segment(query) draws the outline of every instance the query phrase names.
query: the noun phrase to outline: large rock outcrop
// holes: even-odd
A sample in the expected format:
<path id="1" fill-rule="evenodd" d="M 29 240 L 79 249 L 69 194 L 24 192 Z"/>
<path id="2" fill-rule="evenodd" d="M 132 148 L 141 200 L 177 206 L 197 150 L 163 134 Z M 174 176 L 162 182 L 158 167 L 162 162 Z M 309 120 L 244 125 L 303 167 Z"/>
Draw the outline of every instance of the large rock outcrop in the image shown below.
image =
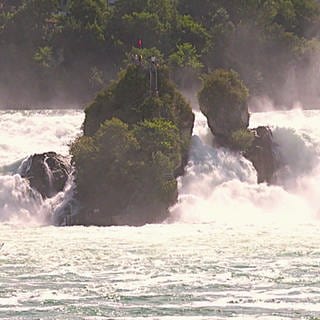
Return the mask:
<path id="1" fill-rule="evenodd" d="M 54 152 L 47 152 L 40 154 L 35 154 L 29 157 L 23 165 L 20 172 L 21 176 L 29 180 L 30 186 L 41 194 L 43 198 L 48 198 L 52 197 L 64 189 L 66 183 L 68 179 L 69 175 L 71 171 L 71 167 L 69 161 L 64 157 Z"/>
<path id="2" fill-rule="evenodd" d="M 75 168 L 77 189 L 76 193 L 81 206 L 80 214 L 75 218 L 74 223 L 88 225 L 142 225 L 148 223 L 157 223 L 163 221 L 168 215 L 168 208 L 177 201 L 177 185 L 176 176 L 183 174 L 183 168 L 186 163 L 189 146 L 193 128 L 194 116 L 189 105 L 170 81 L 168 71 L 164 66 L 157 66 L 153 64 L 151 70 L 147 62 L 142 61 L 131 65 L 119 75 L 119 79 L 108 88 L 100 93 L 87 109 L 84 124 L 84 135 L 80 137 L 72 144 L 71 151 Z"/>
<path id="3" fill-rule="evenodd" d="M 245 105 L 241 104 L 237 104 L 232 110 L 232 111 L 227 108 L 222 108 L 219 110 L 214 110 L 205 108 L 201 108 L 202 113 L 206 116 L 208 121 L 208 125 L 210 129 L 215 136 L 219 143 L 224 144 L 224 142 L 227 142 L 230 133 L 234 132 L 240 129 L 247 128 L 249 124 L 249 116 L 248 109 Z"/>

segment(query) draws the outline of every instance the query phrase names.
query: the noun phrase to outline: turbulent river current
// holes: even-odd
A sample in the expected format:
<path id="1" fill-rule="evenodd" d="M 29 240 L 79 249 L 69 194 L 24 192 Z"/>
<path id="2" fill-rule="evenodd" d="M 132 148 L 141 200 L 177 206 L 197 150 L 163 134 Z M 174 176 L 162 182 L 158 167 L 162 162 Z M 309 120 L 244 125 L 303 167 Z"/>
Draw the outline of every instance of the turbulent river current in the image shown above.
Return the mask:
<path id="1" fill-rule="evenodd" d="M 56 110 L 0 111 L 0 319 L 139 319 L 180 320 L 227 319 L 320 319 L 320 127 L 320 111 L 294 109 L 290 111 L 276 111 L 252 114 L 249 126 L 269 125 L 272 129 L 277 148 L 275 152 L 282 161 L 282 168 L 277 175 L 277 185 L 256 184 L 256 173 L 252 165 L 239 154 L 220 148 L 211 147 L 212 138 L 203 116 L 197 112 L 188 165 L 184 176 L 179 179 L 179 201 L 171 210 L 171 217 L 163 224 L 138 227 L 54 227 L 52 222 L 60 207 L 72 197 L 73 183 L 71 177 L 65 190 L 52 199 L 43 201 L 19 175 L 19 167 L 30 154 L 51 151 L 67 155 L 70 142 L 80 133 L 84 115 L 80 110 Z"/>

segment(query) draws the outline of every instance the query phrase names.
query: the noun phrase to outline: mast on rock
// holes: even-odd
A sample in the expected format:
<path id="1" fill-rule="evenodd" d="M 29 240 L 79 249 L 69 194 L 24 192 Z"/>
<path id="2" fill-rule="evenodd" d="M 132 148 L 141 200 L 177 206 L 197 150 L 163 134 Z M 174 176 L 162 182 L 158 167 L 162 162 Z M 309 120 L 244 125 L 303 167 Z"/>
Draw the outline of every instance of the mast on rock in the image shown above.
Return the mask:
<path id="1" fill-rule="evenodd" d="M 158 73 L 156 61 L 156 57 L 154 56 L 153 55 L 150 59 L 149 72 L 150 92 L 152 94 L 158 95 Z"/>
<path id="2" fill-rule="evenodd" d="M 151 56 L 150 59 L 149 64 L 149 84 L 150 94 L 153 95 L 158 95 L 158 68 L 157 61 L 155 56 Z M 137 44 L 137 48 L 139 49 L 140 53 L 141 54 L 136 54 L 132 57 L 135 64 L 142 67 L 147 70 L 148 66 L 144 64 L 142 58 L 143 60 L 142 54 L 143 44 L 142 39 L 138 39 Z"/>

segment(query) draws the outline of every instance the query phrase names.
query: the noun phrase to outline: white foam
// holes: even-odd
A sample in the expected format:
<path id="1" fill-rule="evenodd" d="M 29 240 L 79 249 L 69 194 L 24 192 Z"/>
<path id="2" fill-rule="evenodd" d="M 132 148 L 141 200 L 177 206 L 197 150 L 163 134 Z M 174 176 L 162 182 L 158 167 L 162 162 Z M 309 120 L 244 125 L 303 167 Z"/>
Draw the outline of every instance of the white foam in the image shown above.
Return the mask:
<path id="1" fill-rule="evenodd" d="M 40 153 L 50 151 L 54 151 L 64 155 L 68 154 L 69 147 L 68 145 L 80 131 L 80 127 L 84 117 L 84 113 L 79 110 L 40 110 L 16 111 L 0 110 L 0 149 L 1 155 L 0 162 L 0 166 L 9 165 L 17 160 L 25 158 L 34 153 Z"/>
<path id="2" fill-rule="evenodd" d="M 31 189 L 28 182 L 19 175 L 17 174 L 12 176 L 0 176 L 0 222 L 3 222 L 15 224 L 43 224 L 46 219 L 42 212 L 38 212 L 44 202 L 39 194 Z"/>

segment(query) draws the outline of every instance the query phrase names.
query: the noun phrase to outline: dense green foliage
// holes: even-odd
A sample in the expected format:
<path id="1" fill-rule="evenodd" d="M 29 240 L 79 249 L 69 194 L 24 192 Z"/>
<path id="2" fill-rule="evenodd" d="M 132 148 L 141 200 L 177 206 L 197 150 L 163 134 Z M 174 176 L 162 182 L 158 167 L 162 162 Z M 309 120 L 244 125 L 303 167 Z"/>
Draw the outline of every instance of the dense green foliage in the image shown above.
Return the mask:
<path id="1" fill-rule="evenodd" d="M 317 96 L 317 86 L 312 86 L 305 80 L 311 78 L 318 84 L 320 80 L 319 72 L 313 66 L 315 57 L 319 55 L 319 2 L 315 0 L 243 0 L 239 1 L 223 0 L 119 0 L 115 1 L 99 0 L 0 0 L 0 90 L 2 102 L 15 105 L 25 103 L 74 102 L 88 101 L 118 73 L 124 61 L 130 60 L 129 52 L 137 52 L 137 40 L 142 39 L 144 51 L 152 48 L 161 52 L 162 60 L 167 62 L 173 69 L 173 78 L 181 88 L 189 89 L 197 79 L 200 72 L 207 72 L 220 68 L 236 70 L 249 88 L 252 95 L 266 95 L 281 103 L 289 103 L 295 99 L 306 100 Z"/>
<path id="2" fill-rule="evenodd" d="M 152 121 L 146 121 L 135 126 L 135 128 L 130 130 L 127 125 L 117 118 L 113 118 L 104 122 L 93 137 L 83 136 L 74 142 L 71 149 L 77 170 L 77 186 L 79 199 L 86 209 L 82 214 L 81 223 L 90 224 L 108 225 L 117 224 L 116 216 L 127 214 L 134 216 L 137 210 L 141 216 L 139 223 L 161 221 L 167 207 L 173 204 L 176 199 L 176 181 L 173 175 L 174 166 L 178 165 L 179 155 L 179 138 L 176 127 L 170 122 L 164 120 Z M 133 218 L 128 217 L 125 223 L 134 224 L 138 220 L 137 216 Z"/>
<path id="3" fill-rule="evenodd" d="M 85 110 L 86 116 L 84 124 L 84 135 L 93 135 L 98 130 L 101 123 L 106 120 L 116 117 L 127 123 L 132 125 L 145 120 L 151 120 L 155 118 L 164 118 L 169 120 L 176 125 L 181 135 L 182 146 L 183 152 L 187 152 L 190 132 L 189 128 L 190 120 L 192 123 L 192 116 L 189 105 L 185 101 L 182 96 L 175 88 L 169 77 L 167 68 L 163 65 L 158 67 L 158 83 L 159 95 L 150 94 L 149 79 L 149 62 L 144 60 L 141 65 L 130 64 L 127 69 L 121 72 L 117 81 L 113 81 L 107 89 L 100 92 L 92 103 Z"/>
<path id="4" fill-rule="evenodd" d="M 158 69 L 159 85 L 159 92 L 150 92 L 149 83 L 149 68 L 143 61 L 138 64 L 132 64 L 120 73 L 118 80 L 113 82 L 110 87 L 100 93 L 93 102 L 87 107 L 84 125 L 84 135 L 76 140 L 71 147 L 71 152 L 76 169 L 76 177 L 78 197 L 83 207 L 78 223 L 85 224 L 112 225 L 125 223 L 134 225 L 161 221 L 166 217 L 168 208 L 176 201 L 177 193 L 176 175 L 180 173 L 185 163 L 193 125 L 193 115 L 190 107 L 169 81 L 167 70 L 163 67 Z"/>
<path id="5" fill-rule="evenodd" d="M 230 144 L 231 148 L 245 152 L 247 152 L 252 145 L 252 144 L 254 140 L 254 133 L 251 131 L 247 129 L 240 129 L 233 132 L 232 132 L 230 140 Z"/>
<path id="6" fill-rule="evenodd" d="M 241 80 L 236 72 L 219 69 L 206 76 L 204 76 L 203 82 L 203 86 L 198 95 L 200 107 L 205 115 L 213 109 L 212 113 L 216 113 L 223 109 L 227 109 L 228 113 L 232 113 L 233 109 L 239 105 L 246 105 L 249 94 L 247 89 Z"/>

